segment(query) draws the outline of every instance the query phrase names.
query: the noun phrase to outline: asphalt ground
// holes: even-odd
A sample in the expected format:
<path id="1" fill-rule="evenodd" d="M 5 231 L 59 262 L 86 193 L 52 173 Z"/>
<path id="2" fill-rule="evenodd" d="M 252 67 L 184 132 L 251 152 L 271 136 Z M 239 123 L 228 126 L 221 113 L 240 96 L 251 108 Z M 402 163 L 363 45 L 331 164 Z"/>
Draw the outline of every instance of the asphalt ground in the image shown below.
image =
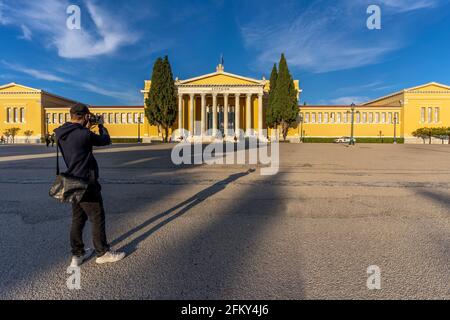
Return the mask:
<path id="1" fill-rule="evenodd" d="M 81 267 L 81 290 L 69 290 L 66 285 L 68 265 L 70 261 L 69 231 L 71 214 L 69 206 L 58 204 L 46 194 L 54 178 L 54 151 L 41 146 L 0 146 L 0 299 L 443 299 L 450 299 L 450 145 L 358 145 L 354 147 L 326 144 L 280 144 L 280 171 L 274 176 L 261 176 L 260 165 L 219 165 L 175 166 L 170 159 L 172 145 L 121 145 L 95 151 L 100 166 L 107 217 L 108 238 L 115 249 L 125 251 L 129 256 L 118 264 L 98 266 L 92 259 Z M 381 271 L 381 290 L 368 290 L 367 285 L 367 267 L 377 265 Z M 92 248 L 88 229 L 85 243 Z"/>

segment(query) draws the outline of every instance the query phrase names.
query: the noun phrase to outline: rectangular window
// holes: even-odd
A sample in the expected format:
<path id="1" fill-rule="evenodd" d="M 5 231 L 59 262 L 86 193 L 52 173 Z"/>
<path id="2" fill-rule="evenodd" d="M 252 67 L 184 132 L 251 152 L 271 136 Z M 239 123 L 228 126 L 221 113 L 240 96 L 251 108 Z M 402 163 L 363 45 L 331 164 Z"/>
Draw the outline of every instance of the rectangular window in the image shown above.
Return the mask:
<path id="1" fill-rule="evenodd" d="M 365 111 L 362 115 L 362 123 L 367 123 L 367 114 Z"/>
<path id="2" fill-rule="evenodd" d="M 344 123 L 348 123 L 348 112 L 345 112 L 344 115 Z"/>
<path id="3" fill-rule="evenodd" d="M 316 123 L 316 113 L 312 113 L 311 116 L 311 123 Z"/>
<path id="4" fill-rule="evenodd" d="M 133 123 L 133 117 L 132 113 L 128 113 L 127 115 L 128 123 L 131 124 Z"/>
<path id="5" fill-rule="evenodd" d="M 144 113 L 140 113 L 140 121 L 142 125 L 144 122 L 144 117 L 145 117 Z"/>
<path id="6" fill-rule="evenodd" d="M 12 114 L 11 113 L 11 108 L 7 108 L 6 111 L 6 122 L 9 123 L 10 123 L 12 119 L 11 118 Z"/>
<path id="7" fill-rule="evenodd" d="M 381 123 L 386 123 L 386 113 L 383 112 L 382 115 Z"/>
<path id="8" fill-rule="evenodd" d="M 336 117 L 337 123 L 341 123 L 342 119 L 341 118 L 342 114 L 340 113 L 341 112 L 337 113 L 337 119 Z"/>
<path id="9" fill-rule="evenodd" d="M 433 112 L 431 107 L 429 107 L 428 110 L 428 122 L 431 123 L 432 123 L 433 119 Z"/>
<path id="10" fill-rule="evenodd" d="M 326 113 L 324 113 L 324 123 L 328 123 L 329 121 L 329 115 L 326 111 Z"/>
<path id="11" fill-rule="evenodd" d="M 13 111 L 14 123 L 18 123 L 19 121 L 18 116 L 19 118 L 18 112 L 18 108 L 14 108 Z"/>
<path id="12" fill-rule="evenodd" d="M 70 122 L 70 114 L 68 113 L 66 113 L 66 122 Z"/>
<path id="13" fill-rule="evenodd" d="M 380 113 L 376 113 L 375 116 L 375 123 L 380 123 Z"/>
<path id="14" fill-rule="evenodd" d="M 134 123 L 137 124 L 139 123 L 139 115 L 140 114 L 136 113 L 134 115 Z"/>
<path id="15" fill-rule="evenodd" d="M 122 113 L 121 116 L 121 122 L 122 124 L 126 124 L 127 120 L 127 116 L 126 113 Z"/>
<path id="16" fill-rule="evenodd" d="M 361 113 L 357 113 L 356 116 L 356 123 L 360 123 L 361 121 Z"/>
<path id="17" fill-rule="evenodd" d="M 393 116 L 392 112 L 389 112 L 388 115 L 388 122 L 389 124 L 393 124 Z"/>
<path id="18" fill-rule="evenodd" d="M 25 108 L 21 107 L 23 108 L 20 108 L 20 121 L 21 123 L 25 123 Z"/>
<path id="19" fill-rule="evenodd" d="M 373 113 L 371 113 L 373 112 L 369 113 L 369 123 L 372 124 L 373 122 L 373 118 L 374 120 L 373 115 Z"/>
<path id="20" fill-rule="evenodd" d="M 114 122 L 114 115 L 113 113 L 109 113 L 108 120 L 109 124 L 113 124 Z"/>
<path id="21" fill-rule="evenodd" d="M 115 124 L 120 124 L 120 114 L 119 113 L 115 113 Z"/>
<path id="22" fill-rule="evenodd" d="M 59 115 L 59 124 L 63 124 L 64 122 L 64 115 L 65 114 L 61 113 Z"/>
<path id="23" fill-rule="evenodd" d="M 423 107 L 421 109 L 421 122 L 424 123 L 426 122 L 426 117 L 425 119 L 426 115 L 426 109 L 427 108 Z"/>
<path id="24" fill-rule="evenodd" d="M 323 114 L 322 113 L 318 113 L 318 123 L 322 123 L 323 119 Z"/>
<path id="25" fill-rule="evenodd" d="M 399 124 L 400 122 L 399 113 L 395 113 L 394 116 L 394 120 L 396 124 Z"/>
<path id="26" fill-rule="evenodd" d="M 51 117 L 50 113 L 46 113 L 46 120 L 48 124 L 51 123 Z"/>
<path id="27" fill-rule="evenodd" d="M 440 122 L 440 109 L 441 108 L 437 107 L 435 109 L 435 121 L 436 123 Z"/>
<path id="28" fill-rule="evenodd" d="M 305 121 L 305 123 L 309 123 L 310 114 L 309 113 L 305 113 L 304 123 Z"/>
<path id="29" fill-rule="evenodd" d="M 54 113 L 52 115 L 52 122 L 53 124 L 57 124 L 57 115 L 58 114 Z"/>

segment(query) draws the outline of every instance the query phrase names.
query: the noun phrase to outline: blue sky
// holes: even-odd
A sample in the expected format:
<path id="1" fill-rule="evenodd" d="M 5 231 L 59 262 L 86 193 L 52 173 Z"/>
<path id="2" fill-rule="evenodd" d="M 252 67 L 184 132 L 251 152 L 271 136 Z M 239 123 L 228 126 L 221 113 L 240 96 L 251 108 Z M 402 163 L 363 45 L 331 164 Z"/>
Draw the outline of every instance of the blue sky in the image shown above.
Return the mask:
<path id="1" fill-rule="evenodd" d="M 220 55 L 224 54 L 226 71 L 256 78 L 269 77 L 273 63 L 278 62 L 281 53 L 285 52 L 293 77 L 300 80 L 303 91 L 300 103 L 317 104 L 344 104 L 357 103 L 409 87 L 433 81 L 450 85 L 450 0 L 321 0 L 315 1 L 253 0 L 139 0 L 72 0 L 0 0 L 0 83 L 17 82 L 94 105 L 127 105 L 142 104 L 141 90 L 144 79 L 150 78 L 153 62 L 159 56 L 169 55 L 174 75 L 184 79 L 215 71 Z M 369 30 L 366 26 L 368 5 L 379 5 L 382 13 L 381 30 Z M 73 3 L 81 8 L 81 30 L 68 30 L 66 9 Z"/>

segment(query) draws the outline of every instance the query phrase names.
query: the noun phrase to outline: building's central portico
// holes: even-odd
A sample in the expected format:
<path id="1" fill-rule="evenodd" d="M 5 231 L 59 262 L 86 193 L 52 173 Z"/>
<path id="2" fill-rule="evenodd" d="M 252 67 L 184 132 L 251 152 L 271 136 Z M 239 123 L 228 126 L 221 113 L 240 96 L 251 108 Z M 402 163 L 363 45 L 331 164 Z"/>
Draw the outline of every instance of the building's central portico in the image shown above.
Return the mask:
<path id="1" fill-rule="evenodd" d="M 242 132 L 247 136 L 256 136 L 260 138 L 265 138 L 263 120 L 265 95 L 268 91 L 268 83 L 265 79 L 259 80 L 244 77 L 224 72 L 223 65 L 218 64 L 216 72 L 187 80 L 176 80 L 175 84 L 178 89 L 178 125 L 180 136 L 188 134 L 188 140 L 194 140 L 206 138 L 215 138 L 228 140 L 233 139 Z"/>

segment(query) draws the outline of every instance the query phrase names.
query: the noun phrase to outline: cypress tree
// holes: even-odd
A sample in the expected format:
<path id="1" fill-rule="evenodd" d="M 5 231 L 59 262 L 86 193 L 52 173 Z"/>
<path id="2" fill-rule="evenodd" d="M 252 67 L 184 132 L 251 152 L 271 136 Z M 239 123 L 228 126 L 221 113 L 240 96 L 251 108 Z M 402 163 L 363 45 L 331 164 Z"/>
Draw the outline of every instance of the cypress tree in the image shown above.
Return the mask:
<path id="1" fill-rule="evenodd" d="M 146 115 L 151 125 L 156 125 L 161 127 L 164 133 L 163 139 L 166 143 L 168 141 L 169 129 L 173 126 L 176 119 L 177 113 L 176 88 L 170 64 L 167 55 L 164 59 L 158 58 L 155 63 L 153 69 L 151 87 L 147 98 L 145 102 L 146 106 Z"/>
<path id="2" fill-rule="evenodd" d="M 276 112 L 278 120 L 282 127 L 282 132 L 283 138 L 285 141 L 289 129 L 297 120 L 299 112 L 297 96 L 298 92 L 295 86 L 286 61 L 284 54 L 282 54 L 280 59 L 278 77 L 273 100 L 274 109 Z"/>
<path id="3" fill-rule="evenodd" d="M 275 107 L 273 103 L 275 94 L 276 86 L 278 78 L 278 72 L 276 63 L 275 63 L 272 70 L 270 78 L 270 89 L 268 101 L 268 107 L 266 111 L 266 122 L 267 126 L 272 128 L 276 126 L 278 122 L 277 119 Z"/>

